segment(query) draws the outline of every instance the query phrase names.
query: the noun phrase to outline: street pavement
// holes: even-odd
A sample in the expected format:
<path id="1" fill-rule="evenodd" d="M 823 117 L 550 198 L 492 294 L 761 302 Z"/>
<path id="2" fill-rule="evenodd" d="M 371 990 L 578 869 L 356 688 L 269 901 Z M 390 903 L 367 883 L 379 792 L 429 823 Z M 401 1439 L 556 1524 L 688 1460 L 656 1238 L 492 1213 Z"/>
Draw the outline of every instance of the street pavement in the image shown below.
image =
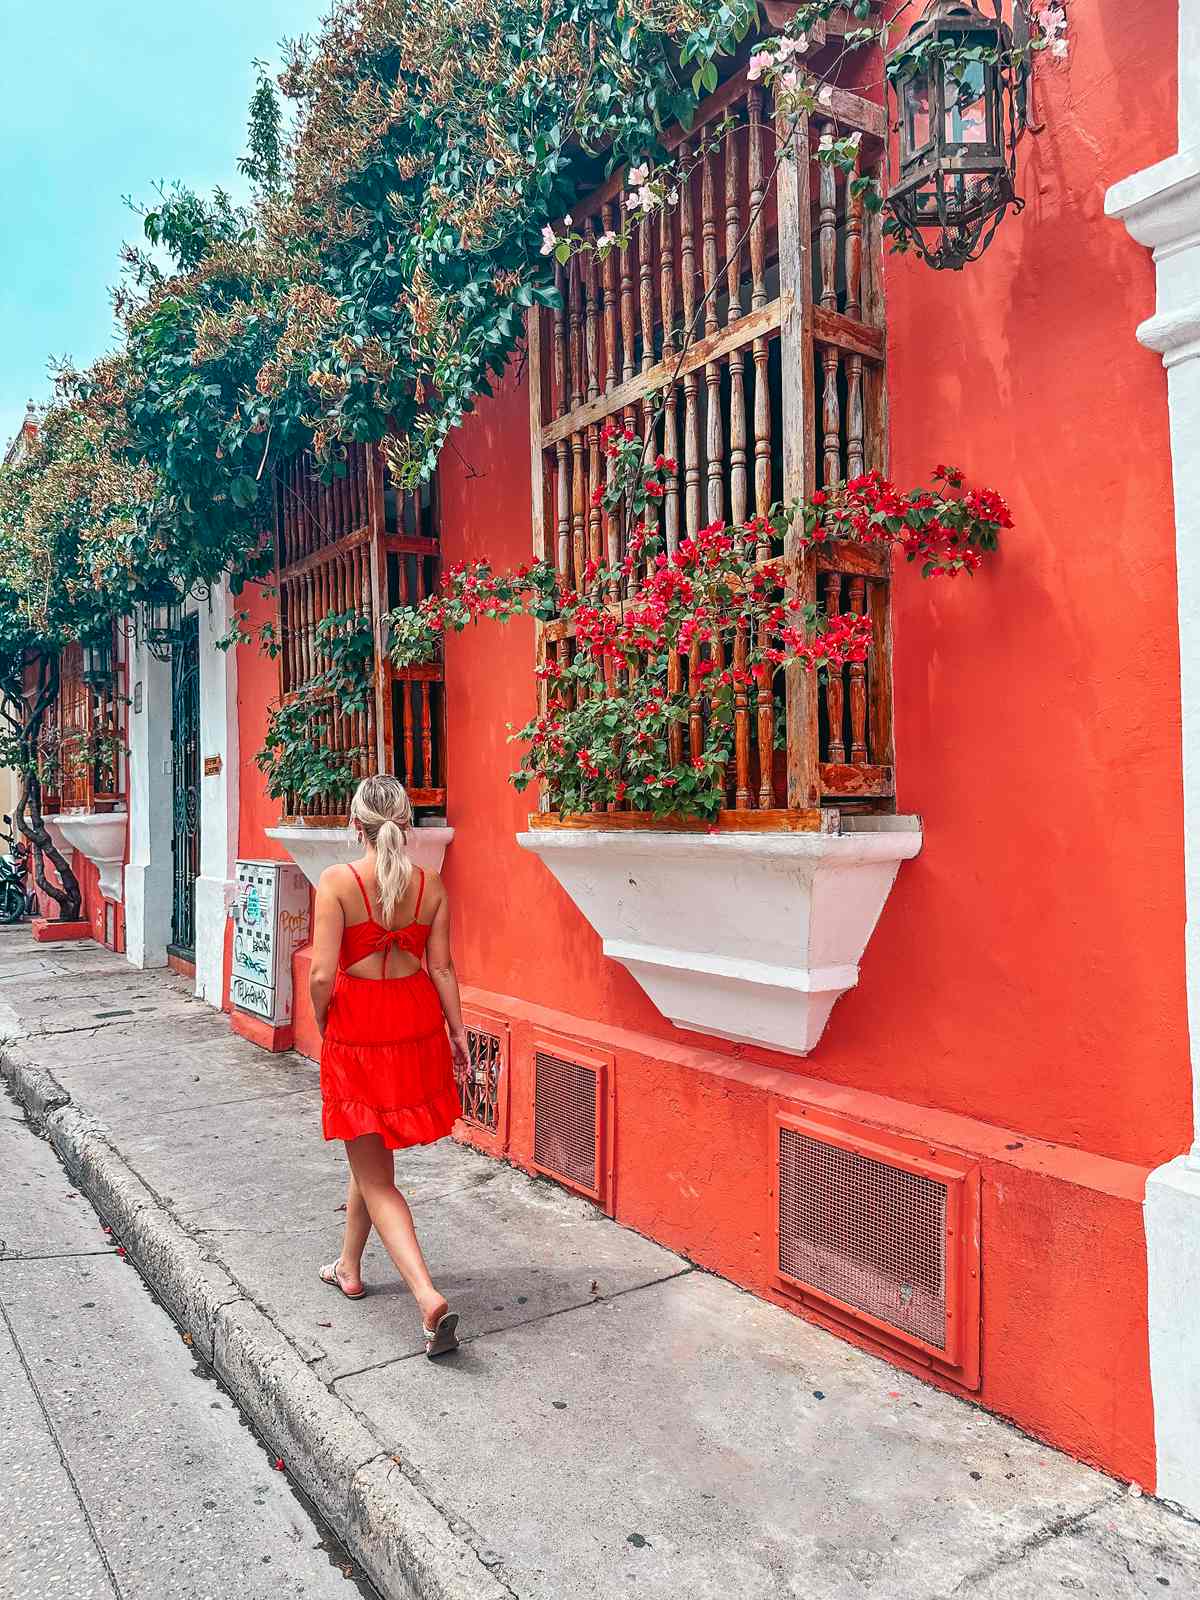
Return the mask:
<path id="1" fill-rule="evenodd" d="M 299 1056 L 260 1053 L 169 975 L 138 973 L 95 945 L 34 949 L 19 930 L 0 936 L 0 1034 L 18 1035 L 21 1059 L 52 1072 L 77 1107 L 103 1124 L 107 1140 L 197 1256 L 227 1275 L 231 1329 L 250 1319 L 277 1340 L 297 1373 L 367 1442 L 348 1470 L 395 1464 L 418 1511 L 435 1516 L 468 1557 L 469 1587 L 438 1578 L 440 1551 L 388 1596 L 493 1596 L 524 1600 L 937 1600 L 1040 1600 L 1061 1594 L 1116 1600 L 1200 1595 L 1200 1524 L 1040 1444 L 992 1417 L 703 1272 L 554 1187 L 449 1142 L 403 1155 L 397 1166 L 437 1279 L 463 1315 L 464 1350 L 439 1365 L 423 1360 L 416 1313 L 374 1242 L 364 1263 L 370 1296 L 351 1304 L 317 1281 L 316 1266 L 337 1254 L 345 1173 L 342 1150 L 321 1142 L 316 1068 Z M 112 1512 L 131 1566 L 146 1542 L 163 1562 L 204 1563 L 210 1516 L 283 1514 L 285 1483 L 268 1471 L 231 1468 L 228 1443 L 168 1460 L 172 1389 L 164 1362 L 187 1355 L 123 1261 L 77 1253 L 97 1246 L 94 1229 L 57 1234 L 70 1258 L 1 1266 L 0 1291 L 31 1365 L 61 1340 L 58 1367 L 76 1383 L 121 1392 L 137 1423 L 80 1423 L 81 1455 L 118 1461 L 131 1482 Z M 8 1195 L 29 1239 L 66 1225 L 80 1199 L 44 1203 L 46 1189 Z M 368 1554 L 393 1535 L 365 1514 L 348 1520 Z M 294 1376 L 275 1378 L 275 1404 L 295 1431 Z M 57 1271 L 73 1286 L 38 1296 L 32 1273 Z M 40 1526 L 59 1513 L 49 1491 L 23 1519 Z M 75 1490 L 55 1478 L 52 1448 L 42 1470 L 67 1506 Z M 241 1585 L 250 1558 L 220 1596 L 261 1592 Z M 261 1593 L 325 1592 L 283 1587 L 277 1569 Z M 300 1571 L 301 1535 L 286 1579 L 315 1583 Z M 63 1415 L 103 1410 L 94 1392 Z M 111 1333 L 102 1343 L 81 1319 L 95 1315 Z M 210 1414 L 245 1438 L 228 1406 Z M 171 1513 L 178 1477 L 183 1509 Z"/>
<path id="2" fill-rule="evenodd" d="M 108 1237 L 87 1199 L 73 1189 L 51 1147 L 32 1132 L 15 1103 L 0 1094 L 0 1528 L 0 1598 L 6 1600 L 188 1600 L 263 1599 L 352 1600 L 371 1591 L 345 1577 L 350 1559 L 316 1522 L 139 1278 Z"/>

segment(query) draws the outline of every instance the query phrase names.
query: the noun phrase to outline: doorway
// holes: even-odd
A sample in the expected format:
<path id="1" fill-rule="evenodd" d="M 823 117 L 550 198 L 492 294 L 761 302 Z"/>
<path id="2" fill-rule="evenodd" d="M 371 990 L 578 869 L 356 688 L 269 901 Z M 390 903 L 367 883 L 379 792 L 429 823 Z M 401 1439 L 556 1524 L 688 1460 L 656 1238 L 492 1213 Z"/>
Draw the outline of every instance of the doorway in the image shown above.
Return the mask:
<path id="1" fill-rule="evenodd" d="M 172 780 L 173 824 L 172 839 L 173 887 L 170 953 L 190 962 L 195 960 L 195 886 L 199 868 L 200 836 L 199 644 L 198 617 L 194 612 L 184 617 L 181 637 L 172 648 Z"/>

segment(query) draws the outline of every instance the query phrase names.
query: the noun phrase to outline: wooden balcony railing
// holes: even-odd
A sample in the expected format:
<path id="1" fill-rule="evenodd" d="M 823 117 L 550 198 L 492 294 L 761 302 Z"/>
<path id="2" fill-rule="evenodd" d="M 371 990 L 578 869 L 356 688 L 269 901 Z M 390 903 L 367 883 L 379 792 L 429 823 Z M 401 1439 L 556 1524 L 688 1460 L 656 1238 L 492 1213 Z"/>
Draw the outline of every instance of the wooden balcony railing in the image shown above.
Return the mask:
<path id="1" fill-rule="evenodd" d="M 372 679 L 364 710 L 345 711 L 332 695 L 316 734 L 327 749 L 344 756 L 353 781 L 376 770 L 396 772 L 404 781 L 415 806 L 429 810 L 445 809 L 444 673 L 441 664 L 398 672 L 386 657 L 381 620 L 389 608 L 421 599 L 436 585 L 440 564 L 435 493 L 430 486 L 413 495 L 395 490 L 377 446 L 350 445 L 345 476 L 324 485 L 312 456 L 298 457 L 287 469 L 277 497 L 277 564 L 281 691 L 285 701 L 314 694 L 313 685 L 332 664 L 327 618 L 342 616 L 344 629 L 365 618 L 375 646 Z M 345 816 L 349 796 L 344 792 L 304 802 L 292 797 L 287 808 L 294 815 L 315 821 L 339 821 Z"/>
<path id="2" fill-rule="evenodd" d="M 886 131 L 881 107 L 838 89 L 825 113 L 778 127 L 766 92 L 742 73 L 711 97 L 692 130 L 669 137 L 684 171 L 677 205 L 630 216 L 623 170 L 573 209 L 574 227 L 588 238 L 628 228 L 633 240 L 625 251 L 576 254 L 557 274 L 563 307 L 529 315 L 535 550 L 575 587 L 590 559 L 618 566 L 627 548 L 623 519 L 592 502 L 609 469 L 599 443 L 602 424 L 612 417 L 680 464 L 662 499 L 659 524 L 669 552 L 711 520 L 741 523 L 785 503 L 887 463 L 881 225 L 852 191 L 852 179 L 819 156 L 822 140 L 859 132 L 859 174 L 879 171 Z M 844 545 L 819 554 L 763 537 L 756 554 L 762 562 L 782 557 L 789 593 L 835 610 L 864 610 L 875 622 L 870 657 L 825 681 L 794 667 L 775 688 L 765 678 L 737 692 L 727 806 L 768 826 L 821 826 L 820 808 L 893 809 L 889 560 L 878 552 Z M 697 664 L 713 651 L 717 666 L 737 665 L 749 642 L 740 636 L 669 662 L 670 688 L 687 697 L 689 727 L 676 733 L 676 752 L 701 748 L 710 707 Z M 553 621 L 539 627 L 539 659 L 571 660 L 571 628 Z M 718 115 L 732 125 L 718 140 L 708 135 Z M 605 603 L 618 608 L 625 597 L 611 584 Z"/>

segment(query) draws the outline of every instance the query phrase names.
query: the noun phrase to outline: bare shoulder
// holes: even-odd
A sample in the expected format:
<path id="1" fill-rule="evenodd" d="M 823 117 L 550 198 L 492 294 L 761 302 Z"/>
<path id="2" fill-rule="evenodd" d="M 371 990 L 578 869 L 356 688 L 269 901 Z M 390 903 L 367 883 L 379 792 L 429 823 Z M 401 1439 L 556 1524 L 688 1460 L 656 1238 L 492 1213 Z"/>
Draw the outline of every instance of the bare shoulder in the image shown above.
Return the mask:
<path id="1" fill-rule="evenodd" d="M 437 905 L 446 899 L 446 892 L 441 873 L 433 869 L 427 867 L 420 870 L 424 871 L 424 893 L 427 899 Z"/>
<path id="2" fill-rule="evenodd" d="M 317 893 L 339 899 L 352 878 L 349 866 L 343 863 L 335 863 L 325 868 L 320 875 L 317 887 Z"/>

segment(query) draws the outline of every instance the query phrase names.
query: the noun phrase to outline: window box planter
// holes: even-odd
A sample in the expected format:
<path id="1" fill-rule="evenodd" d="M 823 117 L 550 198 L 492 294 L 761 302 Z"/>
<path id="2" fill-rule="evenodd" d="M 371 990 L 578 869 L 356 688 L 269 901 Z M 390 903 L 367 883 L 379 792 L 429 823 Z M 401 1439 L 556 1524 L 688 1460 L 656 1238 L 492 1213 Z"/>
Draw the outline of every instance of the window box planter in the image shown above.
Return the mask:
<path id="1" fill-rule="evenodd" d="M 120 902 L 123 898 L 123 880 L 128 812 L 124 809 L 100 812 L 62 812 L 44 819 L 48 828 L 65 852 L 77 850 L 98 868 L 100 892 L 107 899 Z"/>
<path id="2" fill-rule="evenodd" d="M 700 820 L 665 826 L 623 816 L 569 819 L 538 814 L 517 842 L 540 857 L 601 937 L 605 954 L 625 966 L 663 1014 L 680 1028 L 803 1056 L 817 1046 L 836 1000 L 858 982 L 858 965 L 902 863 L 922 848 L 921 823 L 915 816 L 825 816 L 823 832 L 797 812 L 795 824 L 755 829 L 743 817 L 737 826 L 715 828 Z"/>
<path id="3" fill-rule="evenodd" d="M 292 819 L 266 831 L 267 835 L 281 844 L 314 887 L 322 872 L 329 866 L 354 860 L 363 853 L 344 822 L 342 826 L 331 825 L 335 819 L 325 818 L 319 826 Z M 418 825 L 409 832 L 409 855 L 414 862 L 427 870 L 440 871 L 447 847 L 454 838 L 454 828 L 443 825 Z"/>

